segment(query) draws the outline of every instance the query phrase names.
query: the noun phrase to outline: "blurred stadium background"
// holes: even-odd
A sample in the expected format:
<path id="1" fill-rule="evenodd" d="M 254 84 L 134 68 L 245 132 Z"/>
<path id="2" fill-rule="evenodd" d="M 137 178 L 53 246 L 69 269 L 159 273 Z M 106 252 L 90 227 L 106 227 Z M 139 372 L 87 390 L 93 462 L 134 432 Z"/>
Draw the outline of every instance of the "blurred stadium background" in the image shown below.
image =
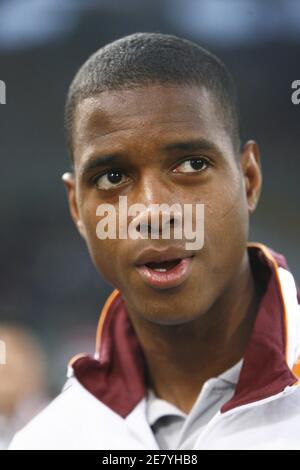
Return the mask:
<path id="1" fill-rule="evenodd" d="M 300 78 L 300 2 L 296 0 L 275 0 L 267 2 L 250 0 L 0 0 L 0 79 L 5 81 L 7 88 L 7 104 L 0 107 L 1 185 L 0 211 L 1 215 L 0 325 L 16 325 L 33 334 L 44 350 L 43 367 L 46 376 L 43 393 L 49 399 L 59 392 L 64 382 L 68 358 L 79 352 L 92 352 L 99 312 L 111 288 L 98 278 L 86 249 L 70 219 L 61 174 L 69 169 L 63 129 L 63 107 L 68 86 L 76 70 L 89 55 L 104 44 L 127 34 L 140 31 L 154 31 L 175 34 L 194 40 L 220 57 L 231 70 L 237 84 L 241 104 L 243 141 L 253 137 L 260 144 L 264 181 L 263 194 L 258 208 L 251 222 L 251 240 L 263 242 L 284 253 L 299 283 L 300 279 L 299 225 L 300 145 L 300 107 L 291 103 L 291 82 Z M 0 416 L 1 412 L 1 390 L 0 386 Z"/>

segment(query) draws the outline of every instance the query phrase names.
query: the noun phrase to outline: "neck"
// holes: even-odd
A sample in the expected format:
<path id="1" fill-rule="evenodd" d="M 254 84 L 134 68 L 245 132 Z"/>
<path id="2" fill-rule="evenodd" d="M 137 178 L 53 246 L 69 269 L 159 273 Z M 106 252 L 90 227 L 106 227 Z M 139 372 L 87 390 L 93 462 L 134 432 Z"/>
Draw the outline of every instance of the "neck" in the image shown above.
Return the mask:
<path id="1" fill-rule="evenodd" d="M 185 324 L 177 325 L 163 325 L 147 322 L 133 312 L 128 309 L 132 322 L 144 352 L 147 365 L 146 378 L 146 383 L 148 387 L 153 389 L 157 396 L 172 403 L 186 413 L 190 411 L 203 385 L 209 378 L 217 376 L 232 366 L 242 358 L 252 330 L 261 295 L 254 281 L 247 252 L 246 253 L 241 268 L 226 290 L 209 310 L 194 320 Z"/>

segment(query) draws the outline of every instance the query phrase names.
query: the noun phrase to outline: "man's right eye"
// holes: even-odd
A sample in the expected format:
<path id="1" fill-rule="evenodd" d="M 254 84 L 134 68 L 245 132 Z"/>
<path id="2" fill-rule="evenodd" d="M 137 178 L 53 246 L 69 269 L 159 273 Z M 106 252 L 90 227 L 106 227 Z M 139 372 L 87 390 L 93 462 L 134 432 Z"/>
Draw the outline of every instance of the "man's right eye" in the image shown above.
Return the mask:
<path id="1" fill-rule="evenodd" d="M 128 180 L 128 177 L 120 170 L 110 170 L 105 173 L 97 177 L 94 181 L 96 188 L 103 190 L 108 190 L 116 187 L 122 184 Z"/>

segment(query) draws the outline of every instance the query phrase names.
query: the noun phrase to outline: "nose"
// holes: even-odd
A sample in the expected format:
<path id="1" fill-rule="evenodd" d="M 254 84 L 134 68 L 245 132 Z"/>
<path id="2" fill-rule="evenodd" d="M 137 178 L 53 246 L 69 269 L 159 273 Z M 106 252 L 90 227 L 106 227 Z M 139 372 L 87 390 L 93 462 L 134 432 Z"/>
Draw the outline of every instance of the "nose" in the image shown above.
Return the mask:
<path id="1" fill-rule="evenodd" d="M 154 175 L 152 175 L 142 181 L 142 188 L 140 189 L 139 194 L 138 201 L 141 205 L 140 209 L 134 219 L 134 224 L 136 228 L 136 231 L 147 237 L 151 234 L 151 238 L 161 238 L 159 237 L 167 238 L 171 235 L 171 231 L 182 226 L 182 213 L 181 206 L 179 202 L 174 201 L 174 189 L 167 186 L 169 185 Z"/>

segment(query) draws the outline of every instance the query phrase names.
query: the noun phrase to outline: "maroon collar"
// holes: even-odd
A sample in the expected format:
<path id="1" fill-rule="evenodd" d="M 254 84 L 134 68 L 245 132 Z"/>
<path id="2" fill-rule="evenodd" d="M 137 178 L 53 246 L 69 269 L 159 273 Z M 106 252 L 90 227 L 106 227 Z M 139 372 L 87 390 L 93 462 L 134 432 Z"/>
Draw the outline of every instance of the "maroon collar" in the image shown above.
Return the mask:
<path id="1" fill-rule="evenodd" d="M 277 394 L 287 386 L 295 383 L 297 379 L 288 366 L 286 359 L 286 331 L 284 305 L 282 300 L 277 270 L 278 266 L 287 267 L 284 257 L 276 253 L 263 245 L 248 243 L 249 258 L 254 275 L 265 289 L 257 314 L 250 340 L 245 351 L 243 364 L 234 396 L 221 408 L 221 412 L 225 412 L 238 406 L 256 401 Z M 124 302 L 120 293 L 116 289 L 107 301 L 101 313 L 97 336 L 96 357 L 100 356 L 100 360 L 87 356 L 74 358 L 72 365 L 76 379 L 93 395 L 112 410 L 125 419 L 128 415 L 146 394 L 145 375 L 146 366 L 145 357 L 128 315 Z"/>

